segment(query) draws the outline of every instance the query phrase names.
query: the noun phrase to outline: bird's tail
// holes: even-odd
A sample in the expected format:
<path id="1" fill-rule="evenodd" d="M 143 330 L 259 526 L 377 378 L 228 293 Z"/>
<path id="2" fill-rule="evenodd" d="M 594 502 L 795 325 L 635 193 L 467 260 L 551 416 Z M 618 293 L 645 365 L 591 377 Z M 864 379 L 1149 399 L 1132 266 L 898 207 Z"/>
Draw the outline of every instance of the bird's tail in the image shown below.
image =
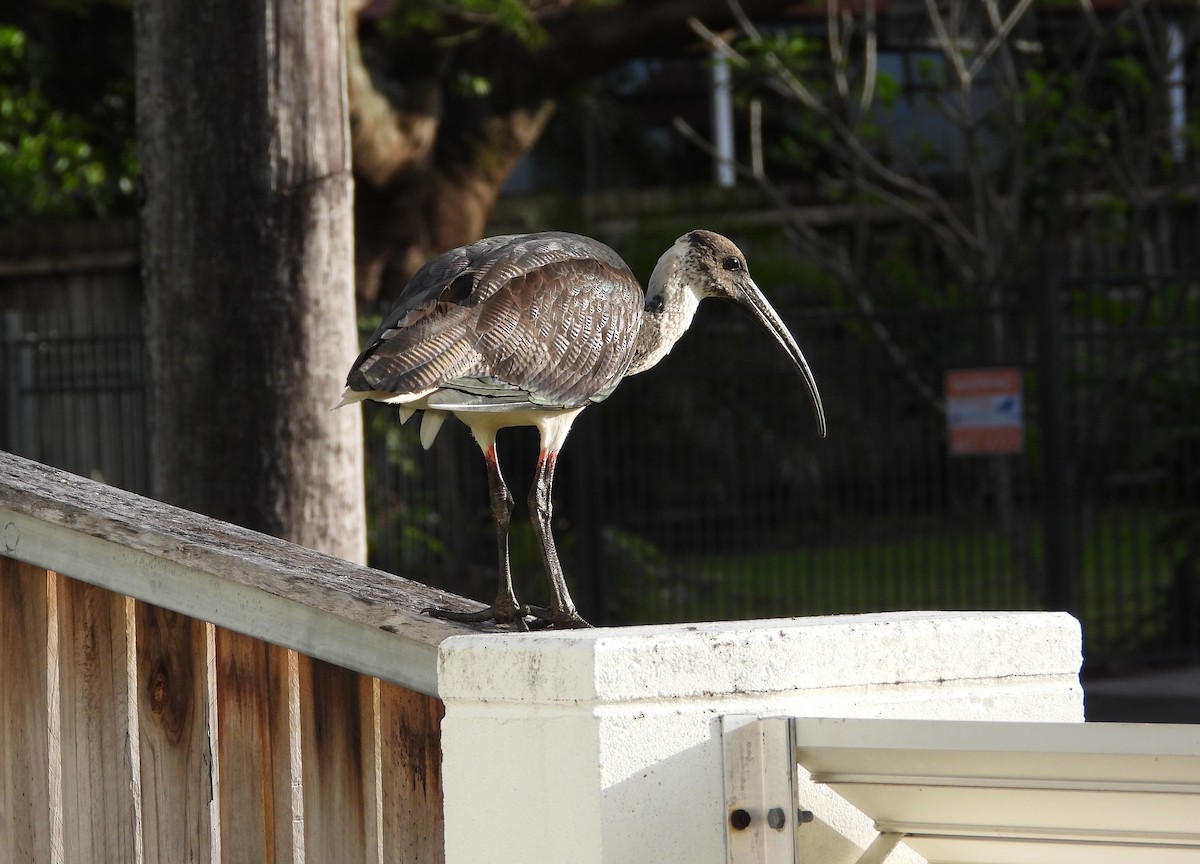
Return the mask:
<path id="1" fill-rule="evenodd" d="M 367 394 L 347 387 L 342 394 L 339 402 L 331 407 L 330 411 L 336 410 L 347 405 L 358 403 L 367 399 Z"/>

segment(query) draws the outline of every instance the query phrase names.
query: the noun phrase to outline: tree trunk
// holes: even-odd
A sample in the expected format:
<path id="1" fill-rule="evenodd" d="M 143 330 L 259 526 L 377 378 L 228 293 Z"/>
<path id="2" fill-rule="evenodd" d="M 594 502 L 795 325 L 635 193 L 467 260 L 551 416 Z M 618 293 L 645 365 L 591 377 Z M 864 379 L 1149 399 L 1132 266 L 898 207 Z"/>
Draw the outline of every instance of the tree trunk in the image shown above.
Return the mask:
<path id="1" fill-rule="evenodd" d="M 658 57 L 693 49 L 698 41 L 686 21 L 694 16 L 717 30 L 735 22 L 727 0 L 641 0 L 635 3 L 587 3 L 571 1 L 530 5 L 532 14 L 546 30 L 546 43 L 534 48 L 463 4 L 441 4 L 446 30 L 439 39 L 420 31 L 397 36 L 404 28 L 368 27 L 360 33 L 362 23 L 387 18 L 386 4 L 347 0 L 347 56 L 351 106 L 351 133 L 357 183 L 356 220 L 358 298 L 367 304 L 397 296 L 413 273 L 433 255 L 482 237 L 493 206 L 509 173 L 540 138 L 558 100 L 591 77 L 640 57 Z M 742 0 L 741 9 L 747 14 L 779 14 L 780 0 Z M 462 80 L 486 81 L 486 95 L 462 93 Z M 369 41 L 365 52 L 359 38 Z"/>
<path id="2" fill-rule="evenodd" d="M 369 304 L 380 298 L 390 301 L 397 297 L 417 269 L 437 254 L 483 237 L 490 214 L 509 173 L 538 140 L 556 105 L 551 99 L 538 100 L 533 107 L 517 106 L 497 114 L 451 122 L 433 120 L 434 109 L 397 112 L 372 88 L 351 30 L 349 59 L 352 108 L 351 140 L 357 181 L 355 206 L 357 287 L 358 299 Z M 434 148 L 434 137 L 439 134 L 456 142 Z M 438 102 L 438 96 L 427 96 L 429 102 Z"/>
<path id="3" fill-rule="evenodd" d="M 329 412 L 339 395 L 343 373 L 357 352 L 353 282 L 352 199 L 342 24 L 338 0 L 273 0 L 222 7 L 167 0 L 136 1 L 138 137 L 144 197 L 141 215 L 150 393 L 152 474 L 157 498 L 360 562 L 366 557 L 360 414 L 354 409 Z"/>

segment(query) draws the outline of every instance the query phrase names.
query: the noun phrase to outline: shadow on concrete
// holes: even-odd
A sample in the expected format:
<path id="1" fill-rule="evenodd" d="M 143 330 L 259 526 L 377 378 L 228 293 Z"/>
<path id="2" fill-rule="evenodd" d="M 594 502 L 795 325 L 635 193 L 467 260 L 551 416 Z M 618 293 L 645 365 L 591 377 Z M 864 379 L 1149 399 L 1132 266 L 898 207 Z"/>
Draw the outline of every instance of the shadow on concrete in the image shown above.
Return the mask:
<path id="1" fill-rule="evenodd" d="M 1084 680 L 1086 720 L 1093 721 L 1200 724 L 1200 665 L 1180 668 L 1165 669 L 1115 676 L 1096 677 Z"/>

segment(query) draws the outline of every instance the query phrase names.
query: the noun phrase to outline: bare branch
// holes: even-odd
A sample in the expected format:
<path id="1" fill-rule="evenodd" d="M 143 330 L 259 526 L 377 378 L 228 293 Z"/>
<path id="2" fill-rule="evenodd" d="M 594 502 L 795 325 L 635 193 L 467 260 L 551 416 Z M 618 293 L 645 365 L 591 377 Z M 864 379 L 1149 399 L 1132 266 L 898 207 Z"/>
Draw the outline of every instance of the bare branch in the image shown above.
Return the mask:
<path id="1" fill-rule="evenodd" d="M 966 74 L 973 79 L 986 64 L 997 49 L 1007 44 L 1008 36 L 1034 0 L 1020 0 L 1006 19 L 1000 22 L 997 7 L 994 0 L 990 0 L 985 4 L 989 18 L 996 29 L 995 33 L 984 46 Z"/>
<path id="2" fill-rule="evenodd" d="M 830 111 L 790 72 L 772 51 L 766 55 L 770 70 L 785 84 L 779 91 L 795 98 L 805 106 L 830 122 L 839 139 L 859 161 L 884 183 L 930 204 L 939 214 L 950 231 L 969 249 L 980 252 L 981 244 L 962 223 L 942 196 L 934 189 L 889 168 L 877 159 L 863 144 L 859 137 L 838 114 Z M 691 28 L 714 48 L 723 52 L 737 65 L 743 68 L 749 65 L 748 60 L 700 22 L 689 18 Z"/>
<path id="3" fill-rule="evenodd" d="M 882 181 L 900 191 L 906 192 L 932 206 L 944 222 L 946 226 L 970 251 L 982 251 L 983 244 L 960 220 L 944 197 L 933 188 L 897 172 L 880 162 L 844 124 L 835 116 L 834 125 L 840 139 L 850 148 L 854 155 Z"/>
<path id="4" fill-rule="evenodd" d="M 821 103 L 786 67 L 774 52 L 768 52 L 764 58 L 770 71 L 776 76 L 778 85 L 773 88 L 782 94 L 796 99 L 807 108 L 823 116 L 828 112 Z M 715 50 L 719 51 L 739 68 L 749 67 L 748 59 L 695 18 L 688 18 L 688 26 Z M 762 36 L 756 30 L 751 38 L 756 44 L 761 44 Z"/>
<path id="5" fill-rule="evenodd" d="M 912 201 L 864 178 L 859 178 L 856 182 L 862 190 L 882 201 L 926 229 L 942 248 L 949 260 L 962 262 L 962 268 L 965 275 L 974 278 L 975 273 L 970 264 L 972 254 L 978 254 L 981 250 L 979 245 L 974 242 L 974 237 L 969 237 L 970 243 L 964 243 L 962 238 L 933 216 L 928 207 L 923 207 Z M 968 250 L 962 249 L 965 244 Z"/>
<path id="6" fill-rule="evenodd" d="M 942 52 L 954 67 L 960 88 L 969 85 L 970 77 L 965 66 L 962 54 L 958 47 L 957 40 L 952 37 L 937 5 L 937 0 L 925 0 L 926 9 L 938 44 Z"/>
<path id="7" fill-rule="evenodd" d="M 740 30 L 756 43 L 761 43 L 763 38 L 759 30 L 745 13 L 741 3 L 736 0 L 727 0 L 728 5 Z"/>
<path id="8" fill-rule="evenodd" d="M 1025 129 L 1026 122 L 1020 77 L 1017 70 L 1010 41 L 1005 38 L 995 41 L 1000 57 L 1000 64 L 1004 74 L 1003 79 L 998 79 L 997 84 L 1003 83 L 1006 95 L 1006 103 L 1011 107 L 1015 128 Z M 985 0 L 985 7 L 989 20 L 998 33 L 1003 25 L 997 0 Z"/>
<path id="9" fill-rule="evenodd" d="M 738 162 L 735 167 L 740 175 L 753 179 L 786 218 L 784 229 L 790 239 L 803 249 L 850 294 L 859 310 L 866 318 L 871 332 L 913 390 L 931 409 L 940 414 L 945 412 L 944 401 L 920 376 L 907 354 L 879 318 L 872 298 L 862 285 L 852 264 L 846 260 L 845 251 L 816 232 L 800 215 L 779 189 L 765 177 L 755 177 L 747 167 Z M 712 157 L 716 155 L 716 148 L 680 116 L 674 119 L 675 128 L 688 140 Z"/>
<path id="10" fill-rule="evenodd" d="M 1157 50 L 1157 42 L 1152 28 L 1145 15 L 1147 4 L 1146 0 L 1135 0 L 1129 4 L 1129 12 L 1134 19 L 1149 61 L 1157 77 L 1165 77 L 1164 70 L 1163 53 Z"/>
<path id="11" fill-rule="evenodd" d="M 794 207 L 772 182 L 764 176 L 760 177 L 754 175 L 753 171 L 740 163 L 735 163 L 735 169 L 739 174 L 754 180 L 776 207 L 794 223 L 793 227 L 802 233 L 804 245 L 817 253 L 819 263 L 840 281 L 853 278 L 853 270 L 845 259 L 844 250 L 820 235 L 802 220 L 795 216 Z M 718 151 L 709 140 L 699 133 L 684 118 L 676 116 L 673 122 L 676 129 L 683 137 L 707 155 L 714 158 Z"/>
<path id="12" fill-rule="evenodd" d="M 838 6 L 837 0 L 826 0 L 826 11 L 827 39 L 832 69 L 834 76 L 836 90 L 841 100 L 845 101 L 849 100 L 849 89 L 845 65 L 845 59 L 842 49 L 841 39 L 839 39 Z"/>
<path id="13" fill-rule="evenodd" d="M 1103 33 L 1103 27 L 1095 11 L 1092 0 L 1079 0 L 1079 4 L 1086 20 L 1087 20 L 1095 36 Z"/>
<path id="14" fill-rule="evenodd" d="M 877 38 L 876 15 L 876 0 L 866 0 L 864 19 L 865 36 L 864 43 L 864 76 L 863 87 L 859 103 L 860 110 L 864 112 L 868 111 L 872 103 L 875 91 L 877 71 Z"/>
<path id="15" fill-rule="evenodd" d="M 712 49 L 726 59 L 732 62 L 740 68 L 744 68 L 749 65 L 749 61 L 729 44 L 724 38 L 707 28 L 704 24 L 694 17 L 688 17 L 687 22 L 688 26 L 708 44 Z"/>

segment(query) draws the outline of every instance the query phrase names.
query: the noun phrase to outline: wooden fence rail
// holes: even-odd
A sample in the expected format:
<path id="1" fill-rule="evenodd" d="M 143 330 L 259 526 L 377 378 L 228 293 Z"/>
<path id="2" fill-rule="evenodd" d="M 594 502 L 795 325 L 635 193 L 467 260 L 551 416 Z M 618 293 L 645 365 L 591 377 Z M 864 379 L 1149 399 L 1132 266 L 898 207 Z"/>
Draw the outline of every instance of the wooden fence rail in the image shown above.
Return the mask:
<path id="1" fill-rule="evenodd" d="M 0 846 L 2 862 L 394 862 L 444 860 L 436 649 L 443 638 L 473 629 L 430 619 L 419 611 L 432 604 L 469 603 L 433 589 L 0 453 Z"/>

